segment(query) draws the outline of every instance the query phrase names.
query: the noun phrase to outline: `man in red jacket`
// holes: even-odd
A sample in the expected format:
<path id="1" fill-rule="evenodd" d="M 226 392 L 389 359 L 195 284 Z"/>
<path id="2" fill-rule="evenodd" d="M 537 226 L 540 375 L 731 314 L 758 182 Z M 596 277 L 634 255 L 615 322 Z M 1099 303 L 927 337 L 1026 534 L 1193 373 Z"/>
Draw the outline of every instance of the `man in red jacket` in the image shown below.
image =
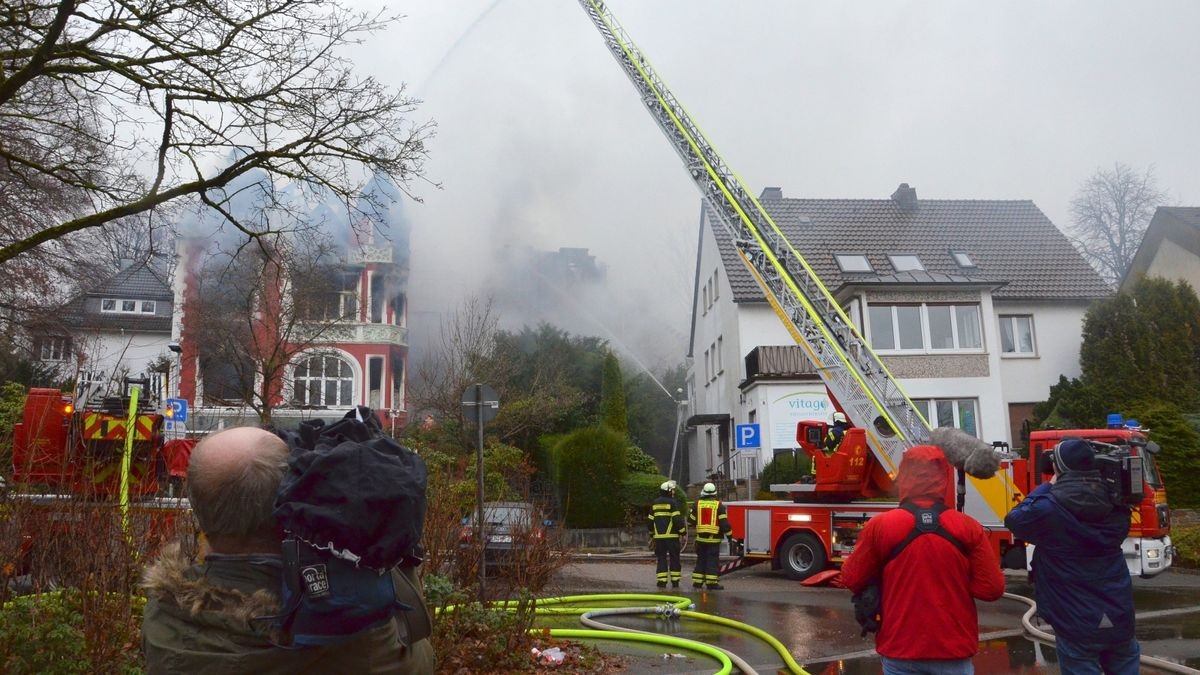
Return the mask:
<path id="1" fill-rule="evenodd" d="M 906 451 L 896 478 L 902 507 L 881 514 L 868 521 L 841 572 L 843 585 L 857 593 L 877 579 L 882 581 L 881 624 L 875 647 L 881 658 L 885 675 L 925 673 L 953 675 L 974 673 L 971 657 L 978 651 L 978 623 L 974 600 L 995 601 L 1004 593 L 1004 580 L 997 557 L 980 524 L 969 516 L 945 507 L 946 498 L 952 496 L 953 470 L 941 449 L 934 446 L 916 446 Z M 912 538 L 894 559 L 890 554 L 916 530 L 919 513 L 926 522 L 923 535 Z"/>

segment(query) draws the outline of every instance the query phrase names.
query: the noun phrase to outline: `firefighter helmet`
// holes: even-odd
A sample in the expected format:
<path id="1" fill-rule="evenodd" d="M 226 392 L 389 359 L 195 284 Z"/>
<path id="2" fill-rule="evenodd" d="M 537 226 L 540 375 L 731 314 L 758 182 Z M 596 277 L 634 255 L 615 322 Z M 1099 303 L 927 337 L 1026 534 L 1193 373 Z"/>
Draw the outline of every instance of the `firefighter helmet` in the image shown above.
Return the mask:
<path id="1" fill-rule="evenodd" d="M 674 486 L 672 485 L 672 481 L 666 481 L 660 485 L 660 491 L 667 493 L 673 492 Z"/>
<path id="2" fill-rule="evenodd" d="M 833 422 L 836 423 L 840 422 L 843 423 L 847 423 L 847 419 L 846 415 L 842 412 L 838 411 L 833 414 Z"/>
<path id="3" fill-rule="evenodd" d="M 717 490 L 715 485 L 710 482 L 706 482 L 703 487 L 701 491 L 701 496 L 712 496 L 716 495 Z"/>

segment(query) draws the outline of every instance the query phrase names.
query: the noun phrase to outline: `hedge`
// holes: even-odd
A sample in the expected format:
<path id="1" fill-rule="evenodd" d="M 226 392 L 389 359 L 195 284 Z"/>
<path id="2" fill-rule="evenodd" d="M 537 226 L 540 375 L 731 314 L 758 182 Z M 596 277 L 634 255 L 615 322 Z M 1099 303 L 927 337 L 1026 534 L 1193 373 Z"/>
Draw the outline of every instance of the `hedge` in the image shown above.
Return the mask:
<path id="1" fill-rule="evenodd" d="M 577 430 L 564 436 L 555 448 L 553 455 L 557 458 L 560 496 L 566 526 L 576 528 L 620 527 L 624 524 L 624 510 L 615 497 L 619 496 L 623 479 L 626 474 L 626 453 L 627 441 L 624 435 L 602 427 L 591 427 Z"/>

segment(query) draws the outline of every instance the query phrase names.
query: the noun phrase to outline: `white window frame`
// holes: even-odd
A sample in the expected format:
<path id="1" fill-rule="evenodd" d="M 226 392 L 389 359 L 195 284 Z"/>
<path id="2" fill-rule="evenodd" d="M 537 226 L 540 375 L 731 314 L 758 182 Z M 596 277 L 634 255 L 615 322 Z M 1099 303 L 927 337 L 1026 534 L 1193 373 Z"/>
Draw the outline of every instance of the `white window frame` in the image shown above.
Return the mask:
<path id="1" fill-rule="evenodd" d="M 153 300 L 146 300 L 127 298 L 102 298 L 100 306 L 101 313 L 112 314 L 154 314 L 156 311 L 157 303 Z M 112 303 L 112 308 L 106 308 L 104 303 Z M 125 307 L 127 303 L 131 303 L 130 308 L 126 309 Z M 149 312 L 144 308 L 149 304 Z"/>
<path id="2" fill-rule="evenodd" d="M 929 354 L 933 355 L 952 354 L 972 354 L 985 353 L 986 345 L 982 321 L 982 309 L 980 303 L 958 303 L 954 304 L 932 303 L 877 303 L 867 305 L 863 315 L 869 324 L 871 308 L 891 308 L 892 326 L 892 344 L 897 346 L 890 348 L 875 347 L 875 326 L 869 326 L 868 338 L 872 349 L 881 354 Z M 909 307 L 918 307 L 921 324 L 922 348 L 900 348 L 900 330 L 897 307 Z M 932 343 L 928 310 L 930 306 L 941 307 L 948 307 L 950 312 L 952 337 L 955 346 L 951 348 L 932 348 Z M 974 307 L 979 324 L 980 340 L 980 347 L 961 347 L 957 317 L 957 308 Z"/>
<path id="3" fill-rule="evenodd" d="M 1034 317 L 1030 314 L 1003 314 L 998 316 L 998 333 L 1000 341 L 999 347 L 1002 358 L 1037 358 L 1038 350 Z M 1031 351 L 1023 351 L 1019 349 L 1020 345 L 1017 331 L 1018 319 L 1028 319 Z M 1009 323 L 1015 350 L 1011 352 L 1004 351 L 1003 340 L 1003 327 L 1004 323 Z"/>
<path id="4" fill-rule="evenodd" d="M 875 270 L 866 254 L 856 253 L 835 253 L 834 256 L 840 270 L 847 273 L 871 273 Z M 854 259 L 860 259 L 866 265 L 866 269 L 849 269 L 845 263 Z"/>
<path id="5" fill-rule="evenodd" d="M 45 362 L 65 362 L 69 359 L 71 352 L 71 339 L 66 336 L 45 336 L 40 339 L 39 354 L 39 360 Z"/>
<path id="6" fill-rule="evenodd" d="M 293 388 L 292 401 L 294 405 L 313 406 L 323 406 L 327 408 L 338 408 L 354 406 L 356 397 L 356 380 L 354 364 L 350 360 L 339 354 L 321 353 L 311 354 L 311 353 L 300 357 L 293 367 L 291 380 Z M 301 377 L 296 374 L 300 366 L 314 359 L 333 359 L 340 362 L 349 369 L 349 377 L 328 377 L 324 374 L 325 364 L 322 364 L 322 374 L 318 377 L 307 375 Z M 337 381 L 338 402 L 330 403 L 325 400 L 325 388 L 324 383 L 330 380 Z M 308 391 L 307 384 L 311 381 L 316 381 L 321 383 L 318 389 L 318 402 L 306 400 Z M 348 379 L 350 383 L 348 402 L 341 402 L 342 382 Z"/>
<path id="7" fill-rule="evenodd" d="M 723 374 L 723 336 L 718 336 L 716 344 L 716 363 L 717 375 Z"/>
<path id="8" fill-rule="evenodd" d="M 954 428 L 962 429 L 959 425 L 961 418 L 960 403 L 965 402 L 972 403 L 975 425 L 975 436 L 983 439 L 979 402 L 978 398 L 964 397 L 951 398 L 947 397 L 932 399 L 915 398 L 911 400 L 932 428 L 937 428 L 941 425 L 936 415 L 938 403 L 950 403 Z"/>
<path id="9" fill-rule="evenodd" d="M 919 256 L 915 254 L 888 254 L 889 261 L 896 272 L 917 271 L 925 271 L 926 269 Z M 911 260 L 913 265 L 900 264 L 900 260 Z"/>
<path id="10" fill-rule="evenodd" d="M 710 381 L 717 379 L 717 367 L 718 359 L 717 344 L 715 340 L 710 346 L 710 351 L 712 355 L 712 369 Z"/>

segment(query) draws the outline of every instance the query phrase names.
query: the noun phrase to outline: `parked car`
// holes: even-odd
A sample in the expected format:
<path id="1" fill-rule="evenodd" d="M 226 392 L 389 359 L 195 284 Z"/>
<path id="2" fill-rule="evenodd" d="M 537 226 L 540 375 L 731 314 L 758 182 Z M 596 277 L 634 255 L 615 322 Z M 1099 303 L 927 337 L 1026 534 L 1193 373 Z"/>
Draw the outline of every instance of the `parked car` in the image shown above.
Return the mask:
<path id="1" fill-rule="evenodd" d="M 520 560 L 521 549 L 541 542 L 545 539 L 547 527 L 553 526 L 553 522 L 545 519 L 535 506 L 527 502 L 484 502 L 484 561 L 489 568 Z M 477 512 L 472 512 L 464 521 L 460 536 L 460 549 L 467 549 L 476 544 L 475 529 L 478 516 Z"/>

